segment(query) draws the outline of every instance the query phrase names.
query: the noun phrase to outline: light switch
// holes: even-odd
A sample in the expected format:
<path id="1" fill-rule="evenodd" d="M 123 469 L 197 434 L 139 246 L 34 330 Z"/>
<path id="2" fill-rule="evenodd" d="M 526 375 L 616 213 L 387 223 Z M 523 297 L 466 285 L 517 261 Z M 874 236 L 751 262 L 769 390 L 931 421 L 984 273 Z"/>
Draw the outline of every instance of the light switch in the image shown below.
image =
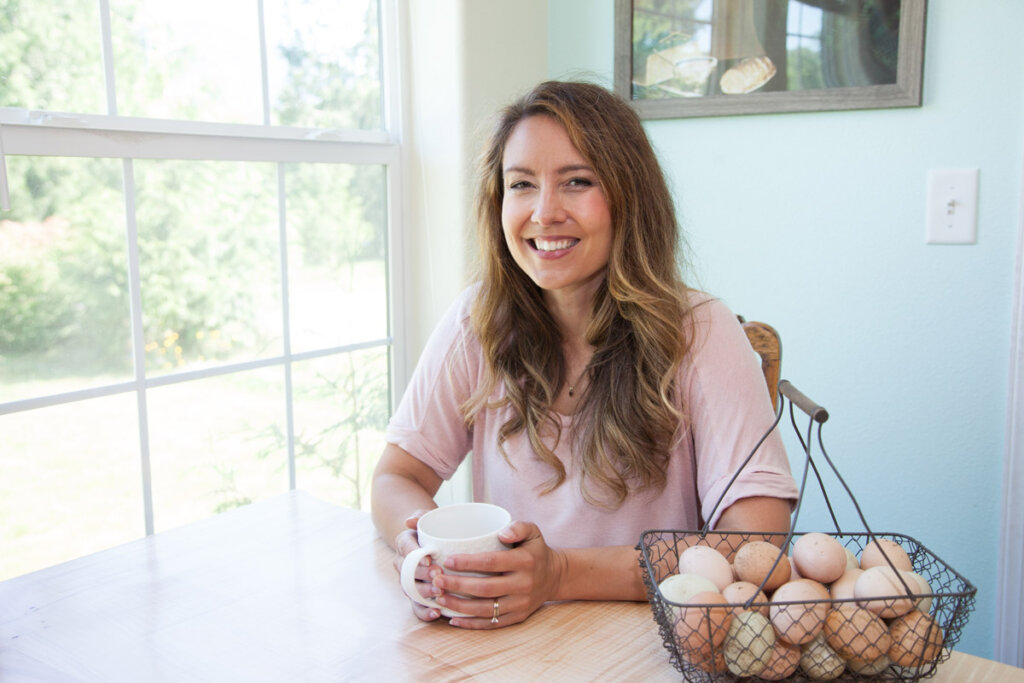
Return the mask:
<path id="1" fill-rule="evenodd" d="M 926 223 L 926 244 L 972 244 L 976 242 L 976 229 L 978 178 L 979 171 L 976 167 L 966 169 L 933 169 L 928 172 Z"/>

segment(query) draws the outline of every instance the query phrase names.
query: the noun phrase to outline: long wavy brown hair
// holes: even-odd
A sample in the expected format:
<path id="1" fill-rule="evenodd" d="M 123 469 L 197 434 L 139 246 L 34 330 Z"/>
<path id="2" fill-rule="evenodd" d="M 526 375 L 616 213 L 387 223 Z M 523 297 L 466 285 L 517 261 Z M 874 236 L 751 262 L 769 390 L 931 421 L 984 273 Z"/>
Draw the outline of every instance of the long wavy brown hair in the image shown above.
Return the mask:
<path id="1" fill-rule="evenodd" d="M 537 457 L 552 467 L 553 477 L 541 493 L 551 492 L 566 480 L 565 468 L 542 437 L 562 439 L 561 425 L 551 406 L 567 380 L 560 331 L 543 301 L 541 291 L 516 264 L 505 241 L 501 219 L 504 192 L 503 163 L 504 146 L 516 125 L 528 116 L 551 116 L 564 126 L 573 145 L 594 169 L 610 207 L 613 233 L 611 253 L 604 281 L 596 294 L 586 338 L 596 350 L 586 370 L 588 379 L 570 429 L 582 477 L 581 492 L 590 502 L 617 508 L 633 489 L 664 486 L 669 447 L 683 423 L 683 409 L 676 397 L 674 377 L 688 349 L 683 322 L 690 313 L 684 284 L 679 275 L 681 240 L 671 195 L 658 160 L 637 115 L 625 101 L 598 85 L 576 82 L 544 82 L 502 111 L 481 157 L 477 202 L 480 289 L 470 319 L 487 359 L 487 379 L 461 408 L 468 425 L 481 410 L 511 404 L 513 417 L 501 427 L 498 447 L 507 459 L 504 442 L 524 430 Z M 495 405 L 489 400 L 498 383 L 505 385 L 505 397 Z"/>

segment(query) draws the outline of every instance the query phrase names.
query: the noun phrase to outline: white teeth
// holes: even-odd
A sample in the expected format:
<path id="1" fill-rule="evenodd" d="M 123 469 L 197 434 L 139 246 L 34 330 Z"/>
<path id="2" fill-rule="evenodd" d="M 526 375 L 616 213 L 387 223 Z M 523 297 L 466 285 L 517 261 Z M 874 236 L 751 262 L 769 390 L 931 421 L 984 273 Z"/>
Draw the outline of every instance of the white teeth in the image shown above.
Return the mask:
<path id="1" fill-rule="evenodd" d="M 541 251 L 554 251 L 568 248 L 574 245 L 578 240 L 573 239 L 551 240 L 547 240 L 539 238 L 535 238 L 534 243 L 537 249 Z"/>

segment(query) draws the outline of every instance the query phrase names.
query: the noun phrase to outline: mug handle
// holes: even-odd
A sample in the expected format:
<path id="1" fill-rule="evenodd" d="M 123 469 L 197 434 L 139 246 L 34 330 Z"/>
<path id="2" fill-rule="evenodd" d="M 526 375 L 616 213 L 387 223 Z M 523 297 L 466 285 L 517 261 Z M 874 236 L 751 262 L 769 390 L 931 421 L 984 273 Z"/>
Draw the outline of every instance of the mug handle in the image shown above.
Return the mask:
<path id="1" fill-rule="evenodd" d="M 401 571 L 401 586 L 408 597 L 421 605 L 434 608 L 440 608 L 435 599 L 424 597 L 416 587 L 415 572 L 418 565 L 423 558 L 436 552 L 433 548 L 419 547 L 407 554 L 403 561 Z"/>
<path id="2" fill-rule="evenodd" d="M 403 561 L 401 571 L 401 585 L 408 598 L 424 606 L 437 609 L 445 616 L 449 617 L 456 616 L 471 616 L 439 605 L 434 598 L 423 597 L 417 588 L 415 576 L 416 567 L 423 558 L 438 551 L 432 548 L 419 547 L 406 555 Z"/>

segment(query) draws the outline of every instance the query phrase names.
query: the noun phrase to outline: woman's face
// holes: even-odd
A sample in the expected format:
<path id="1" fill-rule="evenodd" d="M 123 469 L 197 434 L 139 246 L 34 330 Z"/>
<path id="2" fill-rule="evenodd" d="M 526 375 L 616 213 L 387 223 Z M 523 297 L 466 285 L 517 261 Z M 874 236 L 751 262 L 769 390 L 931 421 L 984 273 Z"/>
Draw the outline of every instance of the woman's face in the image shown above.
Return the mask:
<path id="1" fill-rule="evenodd" d="M 571 294 L 583 292 L 592 294 L 604 276 L 611 252 L 612 230 L 610 208 L 596 173 L 572 144 L 564 127 L 555 118 L 545 115 L 533 115 L 522 120 L 516 125 L 506 143 L 503 158 L 504 193 L 502 209 L 502 224 L 506 242 L 517 264 L 545 293 Z"/>

